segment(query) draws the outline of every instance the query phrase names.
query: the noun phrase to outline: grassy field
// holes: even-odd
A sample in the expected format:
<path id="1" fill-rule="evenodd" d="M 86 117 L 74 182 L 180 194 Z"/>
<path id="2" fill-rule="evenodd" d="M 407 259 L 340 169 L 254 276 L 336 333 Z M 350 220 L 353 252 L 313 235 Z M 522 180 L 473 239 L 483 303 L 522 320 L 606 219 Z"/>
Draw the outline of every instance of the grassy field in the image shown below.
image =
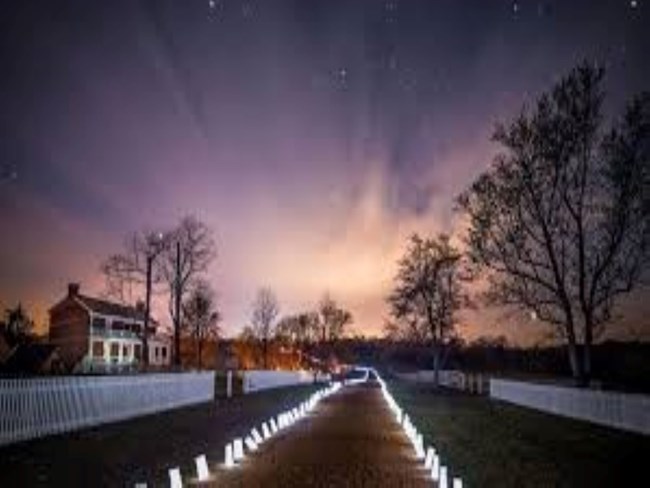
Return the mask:
<path id="1" fill-rule="evenodd" d="M 650 478 L 650 437 L 628 433 L 546 414 L 479 397 L 446 391 L 435 392 L 429 387 L 410 385 L 400 382 L 390 382 L 389 387 L 395 398 L 414 420 L 428 443 L 434 444 L 454 473 L 462 477 L 468 487 L 584 487 L 643 486 Z"/>
<path id="2" fill-rule="evenodd" d="M 224 446 L 234 437 L 247 433 L 250 428 L 269 417 L 306 399 L 317 387 L 310 385 L 272 390 L 171 411 L 47 438 L 20 443 L 0 449 L 0 487 L 63 486 L 69 487 L 132 486 L 137 482 L 148 482 L 149 486 L 168 486 L 167 469 L 179 465 L 183 473 L 194 475 L 193 457 L 205 453 L 210 463 L 222 463 Z"/>

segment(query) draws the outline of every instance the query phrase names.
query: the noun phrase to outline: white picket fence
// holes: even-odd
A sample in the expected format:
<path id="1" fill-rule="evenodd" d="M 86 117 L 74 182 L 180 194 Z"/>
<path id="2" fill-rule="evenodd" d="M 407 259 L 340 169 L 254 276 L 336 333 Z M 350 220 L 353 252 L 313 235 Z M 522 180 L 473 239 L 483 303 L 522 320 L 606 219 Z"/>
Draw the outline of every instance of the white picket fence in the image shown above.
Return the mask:
<path id="1" fill-rule="evenodd" d="M 330 378 L 327 376 L 317 375 L 313 372 L 307 371 L 284 371 L 262 370 L 248 370 L 243 372 L 243 389 L 244 393 L 249 393 L 263 390 L 302 384 L 308 384 L 317 381 L 324 381 Z"/>
<path id="2" fill-rule="evenodd" d="M 537 384 L 518 381 L 491 378 L 490 383 L 490 397 L 522 406 L 576 419 L 587 421 L 607 426 L 640 433 L 650 435 L 650 396 L 644 395 L 584 389 L 546 384 Z"/>
<path id="3" fill-rule="evenodd" d="M 482 394 L 487 393 L 489 377 L 479 373 L 468 373 L 457 370 L 441 370 L 439 373 L 439 384 L 445 387 L 473 393 Z M 420 370 L 409 373 L 394 373 L 397 378 L 405 381 L 423 383 L 433 383 L 434 379 L 434 370 Z"/>
<path id="4" fill-rule="evenodd" d="M 212 400 L 214 396 L 214 372 L 197 372 L 191 373 L 92 377 L 88 376 L 17 379 L 0 379 L 0 445 L 125 419 Z"/>

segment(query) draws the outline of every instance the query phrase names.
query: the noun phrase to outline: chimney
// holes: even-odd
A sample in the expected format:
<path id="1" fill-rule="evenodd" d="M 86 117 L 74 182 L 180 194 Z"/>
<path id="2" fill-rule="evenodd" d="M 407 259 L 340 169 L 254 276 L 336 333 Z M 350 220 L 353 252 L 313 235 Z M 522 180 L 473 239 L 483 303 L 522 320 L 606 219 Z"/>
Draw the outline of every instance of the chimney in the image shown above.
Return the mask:
<path id="1" fill-rule="evenodd" d="M 69 283 L 68 286 L 68 295 L 69 297 L 73 297 L 79 295 L 80 285 L 79 283 Z"/>

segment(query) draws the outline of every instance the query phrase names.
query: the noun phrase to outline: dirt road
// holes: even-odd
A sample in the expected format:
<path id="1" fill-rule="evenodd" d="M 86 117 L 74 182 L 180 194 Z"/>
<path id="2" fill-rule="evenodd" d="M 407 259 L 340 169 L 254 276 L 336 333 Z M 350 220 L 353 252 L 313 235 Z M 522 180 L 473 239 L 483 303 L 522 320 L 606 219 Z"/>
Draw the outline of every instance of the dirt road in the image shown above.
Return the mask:
<path id="1" fill-rule="evenodd" d="M 260 450 L 245 459 L 241 466 L 228 470 L 218 470 L 215 486 L 240 487 L 419 487 L 432 486 L 419 462 L 415 459 L 413 449 L 385 402 L 378 384 L 370 382 L 356 386 L 349 386 L 320 403 L 314 412 L 272 440 L 262 445 Z"/>

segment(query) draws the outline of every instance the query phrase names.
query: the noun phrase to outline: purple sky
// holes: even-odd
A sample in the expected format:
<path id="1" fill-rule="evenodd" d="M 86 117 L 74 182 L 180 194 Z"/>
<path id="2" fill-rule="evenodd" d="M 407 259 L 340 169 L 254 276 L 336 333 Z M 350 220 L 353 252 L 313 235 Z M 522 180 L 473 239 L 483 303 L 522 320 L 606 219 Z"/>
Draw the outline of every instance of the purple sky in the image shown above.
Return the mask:
<path id="1" fill-rule="evenodd" d="M 650 1 L 625 1 L 353 0 L 237 0 L 24 2 L 0 6 L 0 218 L 3 238 L 0 247 L 0 306 L 23 300 L 43 322 L 45 308 L 63 295 L 67 281 L 77 280 L 88 293 L 104 291 L 98 265 L 132 230 L 170 225 L 186 213 L 194 213 L 214 229 L 219 256 L 208 274 L 219 294 L 227 333 L 236 333 L 250 317 L 250 303 L 258 286 L 272 286 L 286 313 L 315 305 L 326 290 L 354 312 L 357 332 L 378 333 L 386 313 L 384 302 L 405 238 L 412 232 L 454 231 L 459 224 L 452 212 L 453 199 L 489 162 L 494 149 L 488 140 L 495 122 L 507 119 L 584 57 L 607 65 L 608 106 L 617 110 L 629 95 L 650 87 Z M 515 319 L 484 313 L 466 317 L 466 335 L 509 333 L 514 337 L 530 336 Z"/>

